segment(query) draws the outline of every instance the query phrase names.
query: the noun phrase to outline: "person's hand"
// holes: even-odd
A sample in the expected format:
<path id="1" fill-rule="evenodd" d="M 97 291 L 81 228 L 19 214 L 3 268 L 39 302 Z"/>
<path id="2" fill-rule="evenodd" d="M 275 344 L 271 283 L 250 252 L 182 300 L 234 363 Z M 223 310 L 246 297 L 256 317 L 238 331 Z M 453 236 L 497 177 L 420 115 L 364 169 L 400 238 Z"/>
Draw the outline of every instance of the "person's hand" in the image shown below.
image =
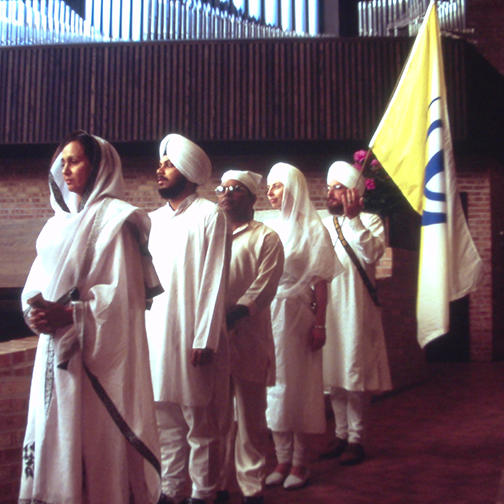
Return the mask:
<path id="1" fill-rule="evenodd" d="M 73 309 L 62 304 L 45 301 L 45 308 L 33 307 L 31 308 L 28 314 L 27 319 L 28 326 L 36 333 L 54 334 L 59 328 L 69 325 L 73 323 Z"/>
<path id="2" fill-rule="evenodd" d="M 206 348 L 199 348 L 195 349 L 192 349 L 191 354 L 191 364 L 194 366 L 202 366 L 210 363 L 213 359 L 213 350 Z"/>
<path id="3" fill-rule="evenodd" d="M 355 187 L 351 189 L 346 189 L 341 198 L 343 206 L 343 212 L 346 217 L 350 219 L 358 215 L 363 210 L 364 206 L 364 202 L 363 197 L 360 196 L 358 191 Z"/>
<path id="4" fill-rule="evenodd" d="M 325 327 L 318 326 L 314 326 L 311 330 L 310 339 L 310 348 L 314 351 L 321 349 L 324 346 L 326 339 Z"/>

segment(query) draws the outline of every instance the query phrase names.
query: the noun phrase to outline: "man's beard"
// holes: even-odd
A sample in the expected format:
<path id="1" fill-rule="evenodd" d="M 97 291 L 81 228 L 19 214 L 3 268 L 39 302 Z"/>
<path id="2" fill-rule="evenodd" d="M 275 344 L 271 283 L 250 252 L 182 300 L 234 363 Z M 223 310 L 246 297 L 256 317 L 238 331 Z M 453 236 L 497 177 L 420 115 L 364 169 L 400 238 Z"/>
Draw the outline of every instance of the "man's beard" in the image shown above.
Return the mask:
<path id="1" fill-rule="evenodd" d="M 337 203 L 333 205 L 331 205 L 327 204 L 327 207 L 330 214 L 335 215 L 342 215 L 344 210 L 343 205 L 342 203 Z"/>
<path id="2" fill-rule="evenodd" d="M 181 194 L 184 190 L 188 181 L 185 177 L 181 176 L 174 184 L 166 188 L 161 188 L 157 190 L 162 198 L 167 200 L 175 198 Z"/>

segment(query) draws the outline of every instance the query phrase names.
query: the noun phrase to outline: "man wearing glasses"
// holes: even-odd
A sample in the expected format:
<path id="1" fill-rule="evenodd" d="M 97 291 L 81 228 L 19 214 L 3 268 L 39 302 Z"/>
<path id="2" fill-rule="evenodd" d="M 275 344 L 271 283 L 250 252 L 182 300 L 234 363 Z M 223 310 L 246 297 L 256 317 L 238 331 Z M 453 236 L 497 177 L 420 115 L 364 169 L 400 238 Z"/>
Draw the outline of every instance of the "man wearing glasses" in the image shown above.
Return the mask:
<path id="1" fill-rule="evenodd" d="M 186 503 L 201 504 L 212 502 L 215 493 L 219 468 L 219 426 L 217 420 L 220 407 L 219 398 L 227 395 L 226 385 L 229 375 L 229 363 L 225 337 L 226 290 L 228 277 L 231 237 L 226 217 L 213 203 L 197 195 L 196 186 L 206 183 L 210 177 L 212 168 L 209 158 L 201 148 L 189 140 L 177 134 L 170 134 L 160 143 L 160 162 L 156 174 L 159 193 L 168 203 L 150 214 L 152 225 L 148 248 L 165 292 L 154 301 L 146 320 L 156 413 L 161 447 L 163 503 L 178 503 L 186 497 L 186 475 L 188 470 L 192 485 L 191 496 Z"/>
<path id="2" fill-rule="evenodd" d="M 262 504 L 266 459 L 264 451 L 266 440 L 266 386 L 274 384 L 275 374 L 274 361 L 275 357 L 270 314 L 270 305 L 275 295 L 283 269 L 284 256 L 281 241 L 275 232 L 263 224 L 253 220 L 253 206 L 256 200 L 256 195 L 262 176 L 250 171 L 229 170 L 222 175 L 221 185 L 216 188 L 219 208 L 226 213 L 233 232 L 228 297 L 227 323 L 229 332 L 231 363 L 231 393 L 228 407 L 233 408 L 233 398 L 235 402 L 236 424 L 231 425 L 224 420 L 221 430 L 223 434 L 222 447 L 225 454 L 217 502 L 225 502 L 229 497 L 226 490 L 232 476 L 233 464 L 231 458 L 234 444 L 236 476 L 245 504 Z M 232 419 L 232 415 L 226 415 L 222 418 Z"/>

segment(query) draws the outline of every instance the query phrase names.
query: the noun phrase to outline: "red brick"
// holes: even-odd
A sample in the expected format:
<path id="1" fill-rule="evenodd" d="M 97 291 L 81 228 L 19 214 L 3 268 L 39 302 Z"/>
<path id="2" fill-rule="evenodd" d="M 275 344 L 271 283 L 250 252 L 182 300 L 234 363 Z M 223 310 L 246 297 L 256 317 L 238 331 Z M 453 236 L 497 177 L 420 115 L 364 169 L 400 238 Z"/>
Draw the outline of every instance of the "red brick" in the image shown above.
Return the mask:
<path id="1" fill-rule="evenodd" d="M 7 368 L 9 368 L 11 364 L 11 354 L 9 353 L 5 354 L 0 354 L 0 369 Z"/>
<path id="2" fill-rule="evenodd" d="M 20 476 L 21 472 L 21 466 L 20 462 L 15 464 L 5 465 L 0 465 L 0 481 L 19 481 Z"/>
<path id="3" fill-rule="evenodd" d="M 18 481 L 4 482 L 0 482 L 0 504 L 17 504 L 17 498 L 19 491 L 19 478 Z"/>
<path id="4" fill-rule="evenodd" d="M 0 417 L 0 431 L 7 432 L 5 431 L 24 430 L 26 425 L 26 414 L 2 414 Z"/>
<path id="5" fill-rule="evenodd" d="M 24 377 L 12 377 L 3 379 L 0 383 L 0 397 L 5 397 L 24 396 L 28 393 L 30 386 L 30 380 Z"/>
<path id="6" fill-rule="evenodd" d="M 21 447 L 17 448 L 7 449 L 0 451 L 0 465 L 16 463 L 20 464 L 22 459 L 22 448 Z"/>
<path id="7" fill-rule="evenodd" d="M 0 413 L 5 412 L 23 412 L 27 410 L 28 402 L 28 396 L 23 397 L 12 398 L 0 398 Z"/>

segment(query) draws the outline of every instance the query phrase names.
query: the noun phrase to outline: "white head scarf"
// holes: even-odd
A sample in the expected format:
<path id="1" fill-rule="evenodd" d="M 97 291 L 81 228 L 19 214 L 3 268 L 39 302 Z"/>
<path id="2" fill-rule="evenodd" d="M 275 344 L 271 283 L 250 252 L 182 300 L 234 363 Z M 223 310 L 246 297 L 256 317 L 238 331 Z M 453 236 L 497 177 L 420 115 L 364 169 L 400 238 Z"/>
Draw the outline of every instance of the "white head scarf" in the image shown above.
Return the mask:
<path id="1" fill-rule="evenodd" d="M 279 219 L 268 224 L 278 233 L 284 246 L 285 260 L 284 270 L 277 293 L 277 297 L 290 297 L 294 296 L 310 285 L 316 278 L 330 280 L 339 272 L 340 268 L 328 233 L 316 211 L 310 199 L 306 179 L 300 170 L 288 163 L 277 163 L 271 169 L 267 178 L 268 186 L 278 182 L 283 184 L 283 195 Z"/>
<path id="2" fill-rule="evenodd" d="M 205 184 L 209 180 L 212 170 L 212 165 L 210 159 L 203 150 L 198 145 L 186 138 L 178 134 L 169 134 L 160 142 L 159 153 L 160 159 L 166 155 L 173 164 L 189 181 L 199 185 Z"/>
<path id="3" fill-rule="evenodd" d="M 45 299 L 54 301 L 73 287 L 78 286 L 81 274 L 84 253 L 88 246 L 89 234 L 98 207 L 107 197 L 117 199 L 122 197 L 124 184 L 120 158 L 114 147 L 102 138 L 95 136 L 101 154 L 99 164 L 91 172 L 88 186 L 79 204 L 77 195 L 69 191 L 62 174 L 61 150 L 51 165 L 49 174 L 50 202 L 55 214 L 46 223 L 37 239 L 37 259 L 42 267 L 37 270 L 45 276 L 36 280 L 37 288 L 41 289 Z M 29 294 L 28 281 L 25 290 Z M 23 293 L 23 302 L 27 298 Z"/>
<path id="4" fill-rule="evenodd" d="M 251 193 L 255 195 L 263 177 L 259 174 L 251 171 L 229 170 L 223 174 L 221 178 L 221 182 L 224 183 L 230 180 L 236 180 L 240 182 L 248 188 Z"/>
<path id="5" fill-rule="evenodd" d="M 90 176 L 94 180 L 85 191 L 79 205 L 78 194 L 69 191 L 63 177 L 62 168 L 62 150 L 57 156 L 51 165 L 49 177 L 49 183 L 51 192 L 50 201 L 52 207 L 55 213 L 64 212 L 76 213 L 89 206 L 99 198 L 108 197 L 122 198 L 124 191 L 124 182 L 122 171 L 121 160 L 115 148 L 107 141 L 97 136 L 93 136 L 98 143 L 101 153 L 99 166 L 93 170 Z"/>
<path id="6" fill-rule="evenodd" d="M 364 195 L 365 187 L 365 182 L 361 172 L 357 170 L 354 166 L 344 161 L 334 161 L 329 168 L 327 176 L 327 183 L 330 184 L 330 182 L 335 180 L 346 186 L 348 188 L 357 188 L 360 196 Z"/>

